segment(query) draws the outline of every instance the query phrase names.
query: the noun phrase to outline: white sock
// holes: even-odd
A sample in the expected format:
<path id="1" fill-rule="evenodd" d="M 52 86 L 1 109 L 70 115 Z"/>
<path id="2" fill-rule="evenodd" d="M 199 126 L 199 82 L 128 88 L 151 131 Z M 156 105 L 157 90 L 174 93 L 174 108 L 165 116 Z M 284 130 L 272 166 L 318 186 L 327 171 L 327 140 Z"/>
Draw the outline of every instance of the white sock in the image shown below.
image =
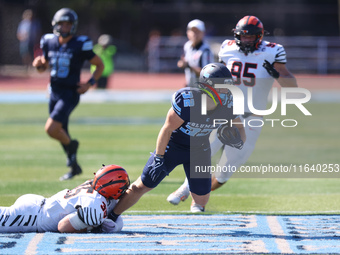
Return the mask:
<path id="1" fill-rule="evenodd" d="M 185 189 L 189 189 L 189 185 L 188 180 L 186 177 L 185 180 L 183 184 L 182 183 L 181 188 Z"/>

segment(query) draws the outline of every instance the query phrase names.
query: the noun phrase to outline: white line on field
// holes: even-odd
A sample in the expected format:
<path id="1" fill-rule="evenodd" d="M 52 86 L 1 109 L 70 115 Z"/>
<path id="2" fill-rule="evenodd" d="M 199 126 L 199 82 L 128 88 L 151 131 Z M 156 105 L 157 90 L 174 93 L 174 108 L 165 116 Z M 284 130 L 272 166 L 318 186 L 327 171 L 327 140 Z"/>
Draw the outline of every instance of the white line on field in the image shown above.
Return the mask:
<path id="1" fill-rule="evenodd" d="M 292 215 L 290 214 L 298 215 L 302 215 L 306 214 L 310 215 L 331 214 L 340 214 L 340 210 L 336 210 L 332 211 L 222 211 L 218 212 L 210 211 L 212 212 L 206 211 L 206 213 L 210 213 L 218 215 L 219 214 L 283 214 Z M 130 210 L 126 212 L 126 214 L 133 213 L 146 213 L 150 214 L 165 213 L 192 213 L 188 210 L 189 211 L 171 210 L 167 211 L 163 210 L 154 211 L 146 210 Z"/>
<path id="2" fill-rule="evenodd" d="M 26 250 L 25 253 L 25 254 L 30 255 L 36 254 L 37 252 L 37 248 L 39 243 L 42 239 L 44 235 L 44 233 L 37 233 L 32 239 L 28 245 Z"/>
<path id="3" fill-rule="evenodd" d="M 275 236 L 275 242 L 282 254 L 283 253 L 293 253 L 293 251 L 291 249 L 288 241 L 284 239 L 285 235 L 285 234 L 280 224 L 277 219 L 277 216 L 267 216 L 266 219 L 267 217 L 268 224 L 272 234 Z"/>

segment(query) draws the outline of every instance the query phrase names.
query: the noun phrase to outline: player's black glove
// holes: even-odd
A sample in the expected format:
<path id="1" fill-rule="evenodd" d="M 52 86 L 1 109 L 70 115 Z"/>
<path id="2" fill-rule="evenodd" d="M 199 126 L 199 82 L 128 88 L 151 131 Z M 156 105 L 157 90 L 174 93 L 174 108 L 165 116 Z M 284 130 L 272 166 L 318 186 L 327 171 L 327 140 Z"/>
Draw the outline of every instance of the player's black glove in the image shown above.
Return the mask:
<path id="1" fill-rule="evenodd" d="M 276 79 L 278 79 L 280 75 L 280 73 L 274 68 L 273 64 L 271 64 L 266 60 L 264 60 L 263 67 L 266 69 L 270 76 L 271 76 Z"/>
<path id="2" fill-rule="evenodd" d="M 236 148 L 240 150 L 242 149 L 244 144 L 241 138 L 240 132 L 239 132 L 238 128 L 234 127 L 230 127 L 227 125 L 222 125 L 218 128 L 217 133 L 218 139 L 225 145 L 227 145 Z"/>
<path id="3" fill-rule="evenodd" d="M 167 170 L 165 165 L 164 164 L 164 159 L 165 158 L 154 155 L 154 157 L 153 161 L 151 165 L 149 165 L 149 172 L 150 176 L 153 181 L 156 181 L 161 174 L 164 173 L 169 174 Z"/>

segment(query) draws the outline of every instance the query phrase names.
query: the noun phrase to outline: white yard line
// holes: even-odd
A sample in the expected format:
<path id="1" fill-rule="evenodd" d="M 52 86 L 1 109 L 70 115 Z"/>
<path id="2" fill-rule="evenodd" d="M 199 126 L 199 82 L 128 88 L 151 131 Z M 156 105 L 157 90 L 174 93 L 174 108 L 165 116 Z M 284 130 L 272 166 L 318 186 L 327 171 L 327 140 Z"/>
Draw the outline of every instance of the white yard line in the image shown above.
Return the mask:
<path id="1" fill-rule="evenodd" d="M 277 219 L 277 216 L 267 216 L 267 218 L 268 224 L 272 234 L 275 236 L 275 242 L 282 253 L 293 253 L 292 249 L 291 249 L 288 241 L 284 239 L 286 236 L 280 224 Z"/>
<path id="2" fill-rule="evenodd" d="M 25 254 L 30 255 L 38 254 L 37 253 L 37 248 L 39 243 L 42 239 L 44 235 L 44 233 L 37 233 L 32 239 L 28 245 L 27 248 L 25 252 Z"/>

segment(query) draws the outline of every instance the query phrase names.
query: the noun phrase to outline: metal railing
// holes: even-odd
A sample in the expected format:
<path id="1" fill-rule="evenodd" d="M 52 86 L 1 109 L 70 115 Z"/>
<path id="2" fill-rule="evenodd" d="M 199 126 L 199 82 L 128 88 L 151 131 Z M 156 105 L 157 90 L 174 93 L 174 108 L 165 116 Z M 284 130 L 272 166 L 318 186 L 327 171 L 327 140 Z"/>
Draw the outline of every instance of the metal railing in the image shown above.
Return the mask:
<path id="1" fill-rule="evenodd" d="M 312 37 L 308 36 L 286 37 L 276 37 L 266 36 L 264 40 L 276 43 L 282 44 L 286 50 L 287 56 L 287 67 L 294 73 L 325 74 L 340 74 L 340 37 Z M 187 39 L 185 36 L 168 37 L 162 36 L 162 37 L 151 39 L 148 45 L 148 68 L 149 72 L 182 72 L 177 67 L 177 62 L 183 51 L 183 46 Z M 217 61 L 217 55 L 221 43 L 226 39 L 233 39 L 233 37 L 208 37 L 207 40 L 211 47 Z"/>

